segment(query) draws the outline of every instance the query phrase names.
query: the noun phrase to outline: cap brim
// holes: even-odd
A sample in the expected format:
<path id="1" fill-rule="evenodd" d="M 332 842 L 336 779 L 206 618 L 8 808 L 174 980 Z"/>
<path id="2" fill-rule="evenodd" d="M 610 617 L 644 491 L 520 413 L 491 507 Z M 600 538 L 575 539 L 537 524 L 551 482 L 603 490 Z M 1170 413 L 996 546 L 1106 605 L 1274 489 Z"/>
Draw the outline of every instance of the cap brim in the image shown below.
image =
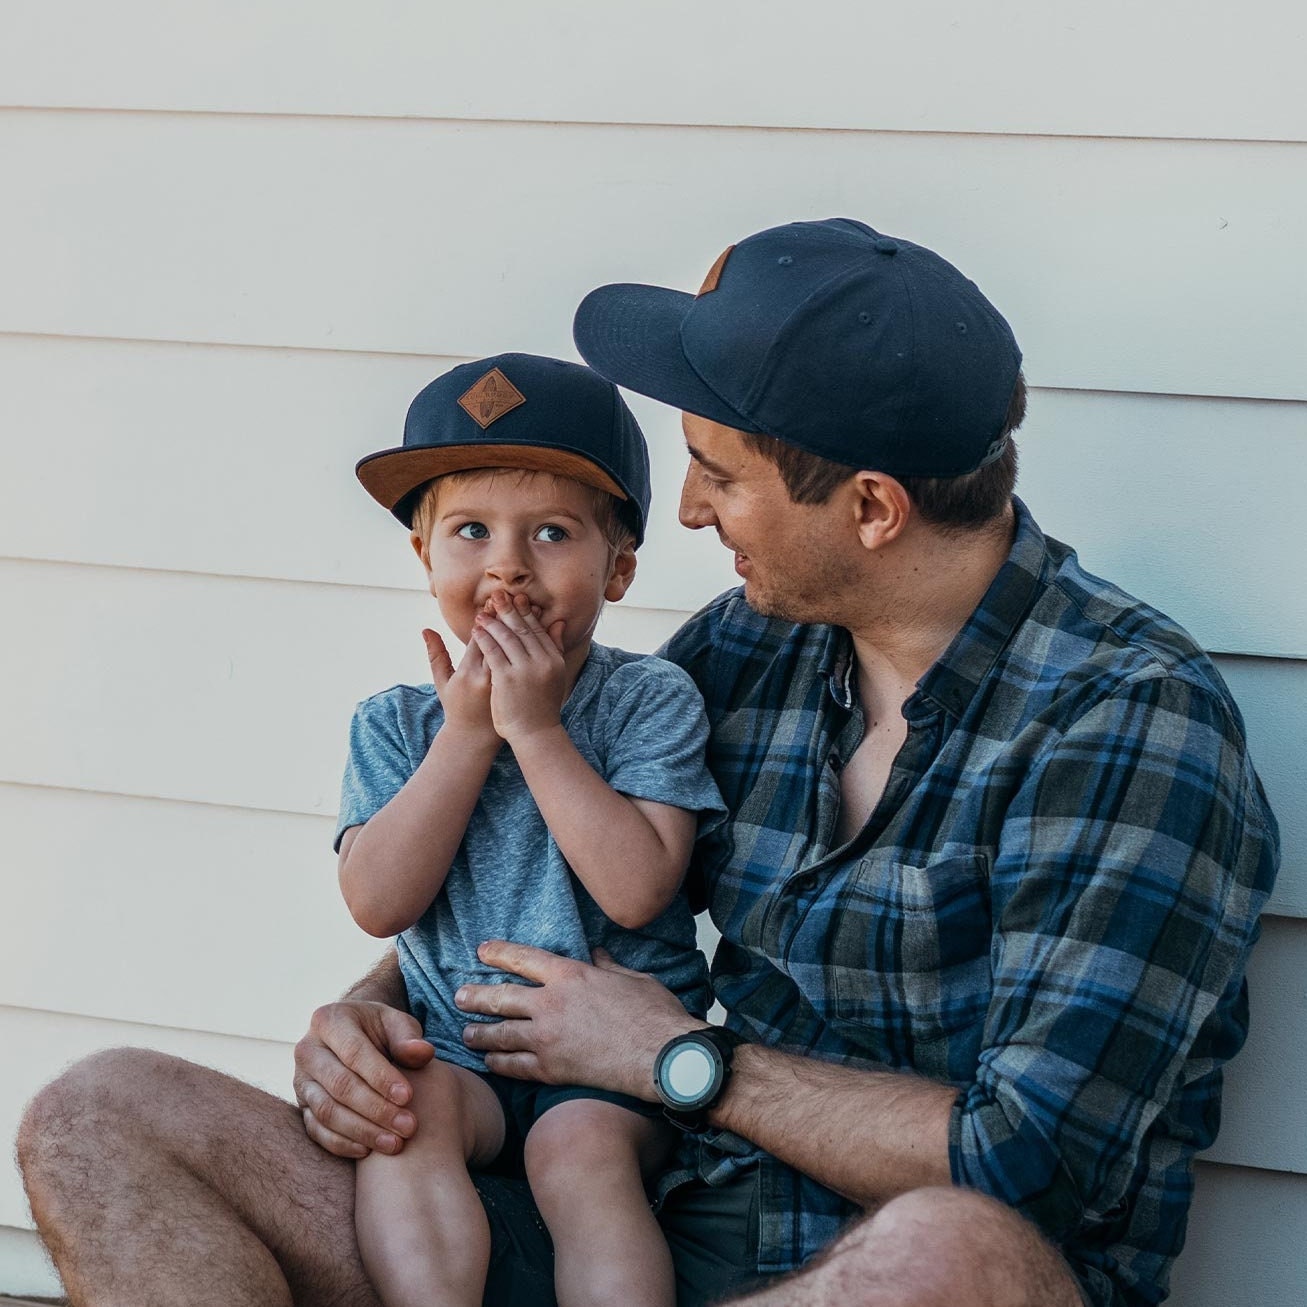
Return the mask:
<path id="1" fill-rule="evenodd" d="M 453 472 L 489 468 L 505 468 L 544 472 L 570 478 L 604 491 L 623 501 L 629 498 L 615 480 L 596 464 L 576 454 L 548 447 L 521 445 L 468 444 L 456 445 L 396 447 L 367 456 L 356 465 L 356 475 L 367 492 L 381 505 L 393 512 L 407 496 L 430 480 Z"/>
<path id="2" fill-rule="evenodd" d="M 578 351 L 591 368 L 617 385 L 680 409 L 736 429 L 756 432 L 760 430 L 725 402 L 704 381 L 685 358 L 681 343 L 681 324 L 697 297 L 687 293 L 648 285 L 623 283 L 601 286 L 588 294 L 577 309 L 572 332 Z"/>

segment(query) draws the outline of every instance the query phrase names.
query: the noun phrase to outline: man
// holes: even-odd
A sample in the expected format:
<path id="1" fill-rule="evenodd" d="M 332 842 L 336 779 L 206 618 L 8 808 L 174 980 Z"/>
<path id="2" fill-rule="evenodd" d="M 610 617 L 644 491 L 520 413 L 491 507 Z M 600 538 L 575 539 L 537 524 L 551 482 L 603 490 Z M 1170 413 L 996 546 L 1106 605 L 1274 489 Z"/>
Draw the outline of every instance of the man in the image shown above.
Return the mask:
<path id="1" fill-rule="evenodd" d="M 665 1179 L 662 1213 L 685 1304 L 744 1288 L 751 1303 L 1135 1305 L 1159 1301 L 1184 1234 L 1193 1154 L 1215 1136 L 1221 1066 L 1245 1036 L 1244 965 L 1277 864 L 1277 835 L 1226 689 L 1192 640 L 1166 618 L 1090 575 L 1015 502 L 1013 432 L 1025 411 L 1019 352 L 1005 322 L 974 286 L 932 252 L 843 219 L 759 232 L 719 257 L 696 297 L 643 286 L 602 287 L 580 306 L 575 333 L 585 359 L 611 379 L 681 408 L 691 460 L 680 509 L 687 526 L 716 528 L 744 583 L 690 620 L 665 650 L 703 690 L 713 732 L 709 760 L 731 816 L 701 844 L 697 876 L 723 940 L 712 969 L 728 1027 L 707 1033 L 651 978 L 492 940 L 481 959 L 535 983 L 466 988 L 459 1005 L 501 1021 L 471 1025 L 466 1038 L 495 1072 L 660 1098 L 687 1132 L 679 1169 Z M 117 1053 L 75 1070 L 33 1105 L 20 1144 L 34 1211 L 76 1302 L 372 1302 L 356 1268 L 343 1164 L 296 1138 L 289 1107 L 170 1059 Z M 399 1149 L 415 1128 L 401 1071 L 425 1059 L 389 959 L 344 1002 L 320 1010 L 297 1052 L 297 1091 L 308 1136 L 343 1158 Z M 548 1301 L 548 1251 L 520 1186 L 485 1176 L 481 1189 L 496 1241 L 490 1301 Z"/>

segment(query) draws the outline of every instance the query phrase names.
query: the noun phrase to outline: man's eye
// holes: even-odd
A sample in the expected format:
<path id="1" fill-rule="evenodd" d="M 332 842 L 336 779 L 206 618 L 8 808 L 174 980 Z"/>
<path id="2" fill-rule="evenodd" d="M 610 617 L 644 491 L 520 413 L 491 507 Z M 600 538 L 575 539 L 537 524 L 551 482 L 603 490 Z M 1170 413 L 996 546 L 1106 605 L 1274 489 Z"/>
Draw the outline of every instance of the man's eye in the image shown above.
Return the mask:
<path id="1" fill-rule="evenodd" d="M 481 522 L 469 522 L 460 526 L 456 533 L 459 537 L 470 540 L 483 540 L 489 537 L 489 530 Z"/>
<path id="2" fill-rule="evenodd" d="M 568 538 L 568 532 L 560 526 L 551 524 L 540 527 L 536 534 L 536 539 L 551 543 L 560 543 Z"/>

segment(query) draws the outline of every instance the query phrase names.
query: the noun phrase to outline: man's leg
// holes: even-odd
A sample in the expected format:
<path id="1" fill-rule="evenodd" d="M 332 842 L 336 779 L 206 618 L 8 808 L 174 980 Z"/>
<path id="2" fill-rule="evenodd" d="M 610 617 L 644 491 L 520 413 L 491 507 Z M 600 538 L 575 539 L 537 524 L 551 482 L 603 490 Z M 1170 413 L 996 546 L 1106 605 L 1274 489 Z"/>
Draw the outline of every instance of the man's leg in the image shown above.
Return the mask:
<path id="1" fill-rule="evenodd" d="M 1085 1307 L 1085 1301 L 1065 1261 L 1031 1224 L 1002 1204 L 974 1192 L 952 1188 L 927 1188 L 904 1194 L 848 1230 L 804 1270 L 732 1303 L 757 1307 L 954 1307 Z"/>
<path id="2" fill-rule="evenodd" d="M 330 1156 L 306 1137 L 297 1108 L 225 1075 L 147 1050 L 119 1049 L 87 1058 L 41 1092 L 27 1110 L 18 1137 L 19 1160 L 36 1221 L 75 1307 L 291 1307 L 380 1307 L 359 1261 L 353 1222 L 354 1164 Z"/>

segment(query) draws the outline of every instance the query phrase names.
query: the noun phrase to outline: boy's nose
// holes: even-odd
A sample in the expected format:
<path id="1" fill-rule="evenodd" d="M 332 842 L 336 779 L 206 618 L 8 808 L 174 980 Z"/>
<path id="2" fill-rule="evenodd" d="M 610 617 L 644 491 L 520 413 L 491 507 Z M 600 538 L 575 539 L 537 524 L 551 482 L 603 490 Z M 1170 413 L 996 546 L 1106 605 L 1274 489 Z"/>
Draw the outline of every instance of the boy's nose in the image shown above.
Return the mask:
<path id="1" fill-rule="evenodd" d="M 523 559 L 510 553 L 494 559 L 487 565 L 486 572 L 488 577 L 505 586 L 523 586 L 529 578 L 530 573 Z"/>

